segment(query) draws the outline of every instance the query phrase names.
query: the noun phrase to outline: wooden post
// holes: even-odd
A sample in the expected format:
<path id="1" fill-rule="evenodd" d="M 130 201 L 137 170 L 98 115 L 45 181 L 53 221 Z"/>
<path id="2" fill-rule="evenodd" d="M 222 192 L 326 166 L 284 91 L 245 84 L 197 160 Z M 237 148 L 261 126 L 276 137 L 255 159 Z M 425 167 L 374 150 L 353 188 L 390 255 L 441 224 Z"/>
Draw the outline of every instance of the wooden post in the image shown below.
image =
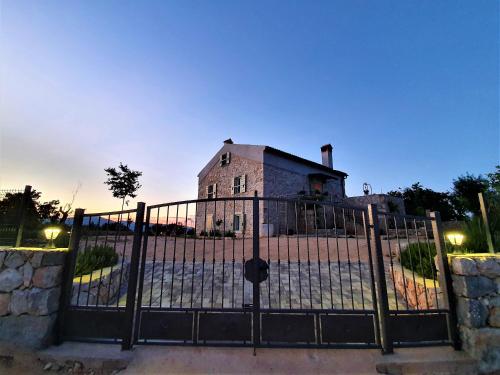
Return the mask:
<path id="1" fill-rule="evenodd" d="M 24 230 L 26 214 L 26 212 L 31 194 L 31 189 L 32 187 L 26 184 L 23 196 L 20 207 L 18 227 L 16 239 L 15 247 L 20 247 L 22 243 L 23 234 Z"/>
<path id="2" fill-rule="evenodd" d="M 436 249 L 437 257 L 438 275 L 439 285 L 443 298 L 446 307 L 449 311 L 447 315 L 447 323 L 449 340 L 450 340 L 456 350 L 460 350 L 461 346 L 460 340 L 458 334 L 455 299 L 453 291 L 451 274 L 448 262 L 448 258 L 445 249 L 440 213 L 438 212 L 431 212 L 430 215 L 433 232 L 434 242 Z"/>
<path id="3" fill-rule="evenodd" d="M 495 250 L 492 237 L 491 230 L 489 223 L 489 219 L 487 211 L 486 204 L 483 193 L 481 191 L 478 195 L 483 223 L 485 228 L 488 247 L 489 252 L 491 253 L 495 253 Z"/>
<path id="4" fill-rule="evenodd" d="M 371 249 L 375 252 L 372 256 L 375 262 L 374 268 L 373 267 L 377 292 L 377 306 L 380 338 L 383 354 L 388 354 L 393 353 L 393 344 L 391 336 L 388 332 L 389 320 L 389 311 L 385 271 L 379 227 L 378 213 L 376 204 L 368 204 L 368 210 L 370 233 Z"/>

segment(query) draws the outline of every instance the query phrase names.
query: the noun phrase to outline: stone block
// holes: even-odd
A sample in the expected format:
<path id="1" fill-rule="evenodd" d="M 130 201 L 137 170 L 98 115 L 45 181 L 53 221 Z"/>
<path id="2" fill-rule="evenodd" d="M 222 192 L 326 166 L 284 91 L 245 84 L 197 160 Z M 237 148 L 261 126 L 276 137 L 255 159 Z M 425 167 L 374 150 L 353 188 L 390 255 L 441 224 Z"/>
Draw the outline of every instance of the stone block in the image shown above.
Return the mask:
<path id="1" fill-rule="evenodd" d="M 500 265 L 495 259 L 491 258 L 484 258 L 477 261 L 477 267 L 480 273 L 483 275 L 491 278 L 495 278 L 500 276 Z"/>
<path id="2" fill-rule="evenodd" d="M 479 301 L 475 299 L 463 298 L 458 298 L 457 309 L 457 316 L 459 324 L 469 327 L 473 328 L 477 328 L 485 326 L 488 315 L 488 309 Z"/>
<path id="3" fill-rule="evenodd" d="M 43 258 L 41 264 L 43 266 L 63 265 L 64 263 L 66 252 L 60 251 L 54 251 L 50 252 L 46 252 L 43 254 Z"/>
<path id="4" fill-rule="evenodd" d="M 4 251 L 0 251 L 0 268 L 1 270 L 6 254 L 6 252 Z"/>
<path id="5" fill-rule="evenodd" d="M 494 292 L 495 292 L 496 288 L 495 282 L 487 277 L 481 276 L 463 276 L 453 275 L 453 285 L 454 291 L 456 295 L 471 298 L 478 298 Z"/>
<path id="6" fill-rule="evenodd" d="M 33 255 L 30 260 L 31 265 L 35 268 L 37 268 L 41 266 L 44 254 L 44 253 L 40 251 L 36 251 Z"/>
<path id="7" fill-rule="evenodd" d="M 42 267 L 36 269 L 34 273 L 33 280 L 33 286 L 39 288 L 51 288 L 57 286 L 61 283 L 62 273 L 62 266 L 48 266 Z"/>
<path id="8" fill-rule="evenodd" d="M 12 296 L 8 293 L 0 293 L 0 317 L 9 313 L 9 308 L 11 297 Z"/>
<path id="9" fill-rule="evenodd" d="M 10 306 L 10 310 L 12 315 L 16 316 L 27 313 L 29 308 L 28 303 L 28 298 L 29 290 L 16 290 L 12 292 Z"/>
<path id="10" fill-rule="evenodd" d="M 489 325 L 493 327 L 500 328 L 500 307 L 493 307 L 490 311 L 488 322 Z M 499 344 L 500 346 L 500 341 Z"/>
<path id="11" fill-rule="evenodd" d="M 17 251 L 12 251 L 7 254 L 7 255 L 4 260 L 4 265 L 9 268 L 17 268 L 25 263 L 25 258 L 24 256 L 21 252 Z"/>
<path id="12" fill-rule="evenodd" d="M 59 304 L 60 292 L 60 288 L 44 289 L 32 288 L 28 293 L 28 313 L 31 315 L 47 315 L 58 310 Z"/>
<path id="13" fill-rule="evenodd" d="M 500 307 L 500 296 L 498 296 L 491 298 L 489 301 L 489 306 L 492 307 Z"/>
<path id="14" fill-rule="evenodd" d="M 31 283 L 31 280 L 33 276 L 33 269 L 32 265 L 28 262 L 26 262 L 23 266 L 19 268 L 19 272 L 23 275 L 23 283 L 25 287 L 29 287 Z"/>
<path id="15" fill-rule="evenodd" d="M 15 289 L 19 287 L 23 282 L 23 276 L 16 269 L 8 268 L 3 270 L 0 274 L 0 292 L 10 292 Z"/>
<path id="16" fill-rule="evenodd" d="M 500 371 L 500 330 L 495 328 L 485 328 L 477 329 L 460 326 L 460 333 L 464 349 L 474 358 L 478 360 L 480 373 L 492 373 Z"/>
<path id="17" fill-rule="evenodd" d="M 18 317 L 11 315 L 3 317 L 0 317 L 0 340 L 11 344 L 15 344 L 37 349 L 45 347 L 52 343 L 56 314 L 44 316 L 37 316 L 23 315 Z"/>
<path id="18" fill-rule="evenodd" d="M 473 259 L 469 258 L 459 257 L 453 257 L 451 265 L 454 273 L 458 275 L 466 275 L 473 276 L 479 274 L 476 263 Z"/>

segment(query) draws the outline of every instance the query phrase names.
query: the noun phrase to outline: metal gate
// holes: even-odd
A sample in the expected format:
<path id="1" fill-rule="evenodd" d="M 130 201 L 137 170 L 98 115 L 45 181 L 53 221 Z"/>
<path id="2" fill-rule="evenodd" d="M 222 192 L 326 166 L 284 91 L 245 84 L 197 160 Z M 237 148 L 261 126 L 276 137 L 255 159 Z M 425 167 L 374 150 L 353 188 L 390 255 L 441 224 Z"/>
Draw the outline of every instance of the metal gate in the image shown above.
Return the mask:
<path id="1" fill-rule="evenodd" d="M 123 348 L 128 349 L 131 345 L 137 283 L 137 279 L 145 204 L 139 202 L 136 209 L 112 212 L 93 213 L 85 214 L 83 209 L 76 209 L 69 246 L 69 255 L 66 260 L 63 289 L 61 299 L 62 306 L 59 318 L 59 341 L 67 340 L 121 343 Z M 87 265 L 92 257 L 108 258 L 109 265 L 97 270 L 89 269 Z"/>
<path id="2" fill-rule="evenodd" d="M 440 344 L 458 344 L 449 276 L 438 212 L 427 218 L 378 213 L 375 204 L 366 209 L 346 206 L 320 200 L 269 198 L 255 196 L 192 200 L 147 206 L 142 203 L 134 210 L 93 214 L 76 213 L 70 245 L 72 251 L 68 261 L 60 329 L 62 339 L 121 342 L 125 350 L 136 344 L 328 347 L 378 347 L 388 354 L 394 346 Z M 440 272 L 425 282 L 423 292 L 417 286 L 415 272 L 399 266 L 397 261 L 409 248 L 422 263 L 422 254 L 431 250 L 434 245 Z M 115 265 L 85 274 L 84 270 L 75 268 L 77 256 L 98 245 L 111 246 L 119 259 Z M 429 303 L 431 292 L 435 302 Z"/>
<path id="3" fill-rule="evenodd" d="M 322 347 L 337 346 L 379 347 L 378 320 L 370 243 L 368 239 L 365 212 L 361 209 L 342 207 L 325 202 L 271 198 L 223 198 L 178 202 L 148 207 L 147 212 L 139 283 L 135 340 L 139 343 L 166 343 L 199 345 L 296 346 Z"/>

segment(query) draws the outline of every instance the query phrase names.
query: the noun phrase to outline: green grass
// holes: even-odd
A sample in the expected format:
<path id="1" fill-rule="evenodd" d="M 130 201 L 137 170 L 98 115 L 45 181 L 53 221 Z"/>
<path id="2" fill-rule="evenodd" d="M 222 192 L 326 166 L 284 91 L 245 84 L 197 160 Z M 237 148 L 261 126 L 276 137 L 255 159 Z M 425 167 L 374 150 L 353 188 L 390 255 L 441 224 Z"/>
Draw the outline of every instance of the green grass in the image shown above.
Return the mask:
<path id="1" fill-rule="evenodd" d="M 86 248 L 83 252 L 78 253 L 76 263 L 75 272 L 75 276 L 79 276 L 83 275 L 88 274 L 95 270 L 111 266 L 116 264 L 118 260 L 118 256 L 114 250 L 111 246 L 101 245 Z"/>

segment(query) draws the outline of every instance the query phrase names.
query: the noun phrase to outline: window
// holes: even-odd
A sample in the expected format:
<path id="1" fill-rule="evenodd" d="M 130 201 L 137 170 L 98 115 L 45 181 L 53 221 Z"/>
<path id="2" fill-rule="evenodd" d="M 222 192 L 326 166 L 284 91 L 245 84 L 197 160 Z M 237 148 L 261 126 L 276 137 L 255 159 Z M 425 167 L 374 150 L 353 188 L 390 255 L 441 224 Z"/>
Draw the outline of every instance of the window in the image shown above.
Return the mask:
<path id="1" fill-rule="evenodd" d="M 243 230 L 244 226 L 244 215 L 242 214 L 235 214 L 233 218 L 233 231 L 236 232 L 240 232 Z"/>
<path id="2" fill-rule="evenodd" d="M 226 152 L 226 153 L 220 155 L 220 166 L 222 167 L 229 164 L 230 162 L 231 154 L 230 152 Z"/>
<path id="3" fill-rule="evenodd" d="M 233 178 L 233 183 L 231 189 L 232 195 L 246 192 L 246 175 L 240 175 L 242 176 L 237 176 Z"/>
<path id="4" fill-rule="evenodd" d="M 207 185 L 206 190 L 207 198 L 210 199 L 216 198 L 217 192 L 217 184 Z"/>

